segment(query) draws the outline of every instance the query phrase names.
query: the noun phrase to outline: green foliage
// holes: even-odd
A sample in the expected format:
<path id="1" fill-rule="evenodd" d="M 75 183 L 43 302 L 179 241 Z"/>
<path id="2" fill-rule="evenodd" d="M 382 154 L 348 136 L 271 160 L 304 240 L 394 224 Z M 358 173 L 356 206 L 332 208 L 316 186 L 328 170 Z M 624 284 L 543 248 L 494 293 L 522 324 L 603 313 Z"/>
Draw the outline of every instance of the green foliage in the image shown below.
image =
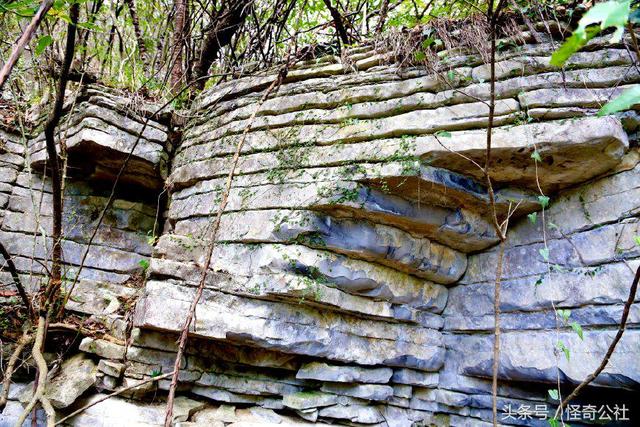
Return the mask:
<path id="1" fill-rule="evenodd" d="M 149 260 L 145 259 L 143 259 L 138 262 L 138 263 L 142 268 L 144 272 L 146 272 L 150 265 L 150 264 Z"/>
<path id="2" fill-rule="evenodd" d="M 554 400 L 559 400 L 559 394 L 558 390 L 554 389 L 549 389 L 548 392 L 549 396 Z"/>
<path id="3" fill-rule="evenodd" d="M 540 153 L 536 150 L 533 150 L 535 151 L 531 154 L 531 158 L 535 160 L 533 161 L 539 162 L 543 161 L 542 160 Z"/>
<path id="4" fill-rule="evenodd" d="M 535 225 L 537 221 L 537 212 L 534 212 L 527 215 L 527 216 L 530 222 Z"/>
<path id="5" fill-rule="evenodd" d="M 601 116 L 612 114 L 621 111 L 626 110 L 630 108 L 634 105 L 640 103 L 640 84 L 624 91 L 616 98 L 612 100 L 606 104 L 598 111 L 598 115 Z"/>
<path id="6" fill-rule="evenodd" d="M 435 133 L 435 136 L 440 137 L 449 138 L 452 136 L 450 132 L 442 130 Z"/>
<path id="7" fill-rule="evenodd" d="M 569 323 L 570 327 L 575 331 L 581 340 L 583 340 L 583 331 L 581 325 L 574 321 Z"/>
<path id="8" fill-rule="evenodd" d="M 609 41 L 615 43 L 621 40 L 625 27 L 629 21 L 636 23 L 640 22 L 640 10 L 631 8 L 631 0 L 612 0 L 596 4 L 582 17 L 577 28 L 559 49 L 552 55 L 551 64 L 558 67 L 563 66 L 570 57 L 588 43 L 594 37 L 602 31 L 609 28 L 615 28 L 614 32 Z M 606 104 L 599 110 L 598 115 L 603 116 L 629 109 L 634 105 L 640 103 L 640 86 L 635 86 L 625 91 L 619 96 Z"/>
<path id="9" fill-rule="evenodd" d="M 570 362 L 570 351 L 562 341 L 558 341 L 557 345 L 558 349 L 562 351 L 564 354 L 567 361 L 568 362 Z"/>
<path id="10" fill-rule="evenodd" d="M 545 261 L 548 261 L 549 259 L 549 248 L 546 247 L 544 248 L 539 249 L 539 252 L 542 257 Z"/>
<path id="11" fill-rule="evenodd" d="M 547 207 L 549 205 L 550 199 L 548 196 L 540 195 L 539 197 L 538 195 L 538 200 L 543 209 Z"/>
<path id="12" fill-rule="evenodd" d="M 53 43 L 53 38 L 49 35 L 44 35 L 39 38 L 33 53 L 37 56 L 41 55 L 47 47 Z"/>
<path id="13" fill-rule="evenodd" d="M 567 322 L 571 314 L 571 311 L 569 310 L 564 309 L 560 309 L 556 311 L 558 312 L 558 314 L 565 323 Z"/>
<path id="14" fill-rule="evenodd" d="M 604 30 L 611 27 L 616 29 L 610 40 L 612 42 L 618 42 L 621 38 L 626 24 L 629 18 L 631 0 L 627 0 L 619 1 L 613 0 L 597 4 L 588 11 L 580 20 L 578 26 L 574 32 L 556 52 L 552 55 L 551 64 L 559 67 L 563 66 L 572 55 L 586 45 L 588 41 Z M 594 24 L 600 24 L 596 28 Z"/>

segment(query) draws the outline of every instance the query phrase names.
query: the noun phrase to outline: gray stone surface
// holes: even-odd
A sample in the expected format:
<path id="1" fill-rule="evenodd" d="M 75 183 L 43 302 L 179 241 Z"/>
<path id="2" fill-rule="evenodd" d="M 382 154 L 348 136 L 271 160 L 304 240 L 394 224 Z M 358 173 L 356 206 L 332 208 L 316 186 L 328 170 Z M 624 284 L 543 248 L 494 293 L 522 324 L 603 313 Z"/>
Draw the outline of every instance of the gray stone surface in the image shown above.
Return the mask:
<path id="1" fill-rule="evenodd" d="M 332 56 L 298 64 L 264 104 L 257 103 L 275 76 L 262 73 L 229 80 L 201 94 L 174 124 L 180 140 L 169 139 L 170 113 L 151 119 L 138 142 L 136 136 L 158 106 L 138 101 L 133 109 L 126 93 L 89 85 L 62 127 L 72 168 L 65 184 L 64 240 L 65 277 L 74 278 L 106 198 L 105 194 L 124 156 L 137 144 L 122 181 L 128 191 L 119 192 L 97 233 L 67 310 L 92 316 L 89 321 L 116 338 L 83 338 L 78 354 L 62 364 L 63 406 L 84 404 L 99 395 L 93 393 L 133 384 L 173 369 L 177 336 L 202 274 L 213 223 L 232 163 L 232 154 L 250 120 L 211 260 L 180 371 L 175 423 L 181 426 L 305 425 L 311 423 L 394 426 L 430 425 L 483 426 L 491 422 L 493 302 L 498 239 L 492 223 L 510 218 L 501 283 L 502 338 L 498 393 L 498 406 L 550 403 L 547 391 L 560 379 L 565 390 L 594 370 L 615 334 L 638 260 L 640 156 L 635 146 L 640 120 L 635 110 L 609 117 L 595 117 L 599 106 L 640 80 L 639 74 L 629 72 L 632 57 L 623 46 L 598 37 L 562 71 L 550 67 L 551 42 L 499 48 L 491 168 L 495 213 L 481 166 L 484 162 L 490 91 L 487 66 L 477 54 L 458 49 L 440 53 L 439 70 L 453 72 L 447 82 L 422 67 L 403 68 L 386 63 L 389 52 L 378 46 L 344 49 L 348 60 Z M 35 291 L 46 276 L 51 244 L 51 184 L 42 174 L 45 158 L 43 135 L 20 137 L 0 130 L 0 239 L 7 247 L 29 291 Z M 161 425 L 169 379 L 143 385 L 125 395 L 131 402 L 114 398 L 88 409 L 70 425 Z M 627 329 L 605 370 L 592 385 L 617 391 L 600 395 L 604 403 L 638 388 L 639 302 L 632 304 Z M 16 420 L 24 387 L 15 387 L 0 424 Z M 1 289 L 11 289 L 11 277 L 0 263 Z M 84 364 L 69 372 L 68 365 L 80 358 L 92 367 L 90 376 Z M 508 423 L 538 426 L 546 422 L 531 420 Z M 161 189 L 166 189 L 167 205 L 158 202 Z M 135 305 L 134 325 L 127 310 Z M 551 200 L 541 205 L 540 192 Z"/>
<path id="2" fill-rule="evenodd" d="M 439 332 L 415 326 L 389 323 L 374 323 L 336 314 L 330 317 L 327 312 L 321 316 L 314 310 L 266 301 L 259 302 L 205 289 L 197 314 L 199 321 L 193 336 L 214 339 L 225 339 L 236 336 L 238 341 L 257 344 L 268 348 L 315 356 L 322 356 L 345 362 L 357 362 L 361 364 L 387 364 L 391 366 L 403 366 L 426 370 L 437 370 L 442 363 L 443 350 L 440 346 L 441 336 Z M 195 289 L 168 282 L 148 281 L 144 300 L 137 305 L 136 324 L 142 327 L 172 330 L 175 319 L 185 315 Z M 287 316 L 294 319 L 303 314 L 314 321 L 307 323 L 286 322 L 287 328 L 283 330 L 277 320 Z M 174 302 L 167 308 L 165 302 L 170 297 Z M 403 336 L 411 336 L 411 341 L 399 340 Z"/>
<path id="3" fill-rule="evenodd" d="M 76 399 L 95 383 L 97 370 L 96 364 L 89 358 L 82 354 L 78 354 L 67 360 L 60 366 L 60 373 L 50 380 L 46 387 L 45 394 L 49 399 L 55 408 L 65 408 L 74 403 Z"/>
<path id="4" fill-rule="evenodd" d="M 439 379 L 438 373 L 428 373 L 407 369 L 395 369 L 391 381 L 394 383 L 412 385 L 424 387 L 434 387 L 438 385 Z"/>
<path id="5" fill-rule="evenodd" d="M 322 381 L 352 383 L 350 382 L 367 383 L 377 383 L 386 384 L 392 376 L 393 372 L 390 368 L 377 368 L 373 369 L 354 366 L 333 366 L 326 363 L 312 362 L 301 367 L 296 374 L 296 378 L 307 379 L 312 379 Z"/>
<path id="6" fill-rule="evenodd" d="M 367 384 L 350 385 L 338 383 L 324 383 L 321 390 L 327 392 L 342 395 L 354 397 L 366 400 L 379 401 L 384 401 L 389 399 L 393 394 L 393 388 L 387 385 Z"/>

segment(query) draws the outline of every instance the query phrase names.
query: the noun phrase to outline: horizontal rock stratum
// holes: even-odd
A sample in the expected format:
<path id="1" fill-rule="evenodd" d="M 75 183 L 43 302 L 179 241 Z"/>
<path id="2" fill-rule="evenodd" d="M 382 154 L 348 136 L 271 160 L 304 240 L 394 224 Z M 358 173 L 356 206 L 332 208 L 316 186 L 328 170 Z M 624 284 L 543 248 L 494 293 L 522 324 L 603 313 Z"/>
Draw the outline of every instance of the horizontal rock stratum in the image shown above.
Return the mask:
<path id="1" fill-rule="evenodd" d="M 86 86 L 62 127 L 71 172 L 65 187 L 64 253 L 66 288 L 78 279 L 66 309 L 101 322 L 116 340 L 87 337 L 80 343 L 78 353 L 63 364 L 48 393 L 58 409 L 69 411 L 116 389 L 172 371 L 178 335 L 205 267 L 207 277 L 180 372 L 174 423 L 185 426 L 325 423 L 392 427 L 414 425 L 484 426 L 492 421 L 493 299 L 500 240 L 493 224 L 508 221 L 500 300 L 502 329 L 498 398 L 501 423 L 517 425 L 545 425 L 546 420 L 505 418 L 506 408 L 530 407 L 551 416 L 557 404 L 547 391 L 560 385 L 564 394 L 596 368 L 616 332 L 635 269 L 639 268 L 640 157 L 637 146 L 638 116 L 635 110 L 604 118 L 596 115 L 599 106 L 640 80 L 624 47 L 595 40 L 562 70 L 549 66 L 552 42 L 502 49 L 498 56 L 490 190 L 483 173 L 490 98 L 487 67 L 476 55 L 457 52 L 443 62 L 441 75 L 421 67 L 401 67 L 385 62 L 386 54 L 367 46 L 350 50 L 352 69 L 335 57 L 295 66 L 275 92 L 259 104 L 275 75 L 267 73 L 232 79 L 200 94 L 180 127 L 166 115 L 153 115 L 156 104 L 129 106 L 126 94 L 98 86 Z M 46 273 L 51 223 L 51 193 L 43 135 L 36 133 L 24 145 L 14 132 L 0 130 L 0 235 L 24 281 L 34 291 Z M 579 402 L 631 407 L 640 389 L 640 310 L 632 304 L 627 330 L 608 365 Z M 162 379 L 98 404 L 71 420 L 71 425 L 161 425 L 168 380 Z M 235 147 L 245 137 L 210 264 L 204 266 L 213 224 L 233 162 Z M 0 426 L 14 420 L 31 388 L 18 385 L 0 419 Z M 125 158 L 132 160 L 94 238 L 90 237 Z M 0 281 L 11 283 L 9 274 L 0 269 Z"/>

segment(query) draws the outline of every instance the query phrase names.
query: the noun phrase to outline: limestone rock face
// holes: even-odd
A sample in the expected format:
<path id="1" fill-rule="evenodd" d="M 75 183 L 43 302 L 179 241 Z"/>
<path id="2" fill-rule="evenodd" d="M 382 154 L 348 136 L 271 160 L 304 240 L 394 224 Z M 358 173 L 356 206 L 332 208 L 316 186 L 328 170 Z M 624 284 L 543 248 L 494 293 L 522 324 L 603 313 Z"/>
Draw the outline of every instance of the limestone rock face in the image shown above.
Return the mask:
<path id="1" fill-rule="evenodd" d="M 163 182 L 167 175 L 168 153 L 171 149 L 168 139 L 168 128 L 154 120 L 149 112 L 144 111 L 144 107 L 135 112 L 135 107 L 128 105 L 128 101 L 103 88 L 90 86 L 80 97 L 71 116 L 71 120 L 63 126 L 63 135 L 69 158 L 69 165 L 76 176 L 91 180 L 110 180 L 117 175 L 127 156 L 131 154 L 121 179 L 130 184 L 156 190 L 162 187 Z M 44 167 L 47 159 L 44 134 L 40 134 L 29 143 L 31 166 L 37 169 Z"/>
<path id="2" fill-rule="evenodd" d="M 499 424 L 545 426 L 548 420 L 508 418 L 508 408 L 530 407 L 551 416 L 556 406 L 549 393 L 560 382 L 563 395 L 595 369 L 616 333 L 635 271 L 640 265 L 640 152 L 636 146 L 640 117 L 634 110 L 613 116 L 597 117 L 598 106 L 640 81 L 626 49 L 597 37 L 561 71 L 550 66 L 551 42 L 499 50 L 489 187 L 484 175 L 490 89 L 487 66 L 477 54 L 453 49 L 441 60 L 442 76 L 420 67 L 403 68 L 388 64 L 387 53 L 370 46 L 346 49 L 350 67 L 332 55 L 296 65 L 279 88 L 261 106 L 259 101 L 276 76 L 261 74 L 234 79 L 202 93 L 184 115 L 190 119 L 174 130 L 168 115 L 154 114 L 159 105 L 131 101 L 115 91 L 90 85 L 79 97 L 63 126 L 72 171 L 64 187 L 64 288 L 75 287 L 66 309 L 92 316 L 112 337 L 85 337 L 48 390 L 58 409 L 92 402 L 104 393 L 173 371 L 176 341 L 200 281 L 205 282 L 180 368 L 174 423 L 181 426 L 307 425 L 311 423 L 405 427 L 416 425 L 491 426 L 495 275 L 499 256 L 497 224 L 509 223 L 501 276 L 501 344 L 498 397 Z M 0 235 L 29 291 L 36 292 L 49 267 L 52 198 L 42 134 L 23 138 L 0 130 Z M 594 381 L 579 403 L 632 406 L 639 388 L 640 311 L 637 297 L 630 310 L 627 330 L 603 373 Z M 162 425 L 169 378 L 137 386 L 122 398 L 107 399 L 70 421 L 70 425 Z M 244 140 L 218 234 L 211 234 L 238 142 Z M 127 157 L 130 161 L 112 203 L 105 209 L 110 187 Z M 14 391 L 0 423 L 16 418 L 21 406 Z M 11 290 L 12 279 L 0 263 L 0 282 Z"/>
<path id="3" fill-rule="evenodd" d="M 60 373 L 50 381 L 46 388 L 45 393 L 55 408 L 65 408 L 69 406 L 90 387 L 94 384 L 96 377 L 96 364 L 89 358 L 83 354 L 79 354 L 69 359 L 63 363 L 60 369 Z"/>

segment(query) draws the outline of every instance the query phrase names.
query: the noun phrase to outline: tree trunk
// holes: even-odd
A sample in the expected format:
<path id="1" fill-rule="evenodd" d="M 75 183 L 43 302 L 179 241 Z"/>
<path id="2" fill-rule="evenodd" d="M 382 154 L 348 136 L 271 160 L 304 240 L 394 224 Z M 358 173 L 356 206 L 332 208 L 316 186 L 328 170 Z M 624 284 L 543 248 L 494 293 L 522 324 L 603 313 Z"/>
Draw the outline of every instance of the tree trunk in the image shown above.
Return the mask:
<path id="1" fill-rule="evenodd" d="M 205 36 L 198 60 L 194 68 L 193 79 L 198 80 L 195 84 L 197 88 L 202 89 L 205 83 L 203 77 L 207 75 L 211 66 L 222 48 L 230 43 L 233 36 L 241 26 L 246 18 L 252 4 L 252 0 L 227 0 L 217 18 Z"/>
<path id="2" fill-rule="evenodd" d="M 331 0 L 323 0 L 332 17 L 336 31 L 340 39 L 344 45 L 350 44 L 350 40 L 344 26 L 342 15 L 338 11 L 336 8 L 331 5 Z"/>
<path id="3" fill-rule="evenodd" d="M 380 8 L 379 19 L 378 23 L 376 27 L 375 33 L 378 34 L 382 33 L 387 16 L 389 7 L 389 0 L 383 0 L 382 4 Z"/>
<path id="4" fill-rule="evenodd" d="M 46 317 L 46 312 L 54 301 L 61 285 L 62 271 L 62 219 L 63 205 L 62 182 L 62 173 L 56 148 L 55 131 L 62 116 L 64 100 L 68 79 L 69 72 L 74 54 L 76 34 L 76 23 L 78 22 L 79 10 L 78 4 L 74 2 L 69 13 L 71 21 L 68 26 L 65 53 L 58 86 L 57 94 L 53 108 L 47 121 L 44 130 L 48 160 L 51 169 L 53 217 L 52 238 L 53 242 L 51 275 L 40 308 L 42 315 Z"/>
<path id="5" fill-rule="evenodd" d="M 135 4 L 135 0 L 125 0 L 126 5 L 127 4 L 131 17 L 137 44 L 139 53 L 142 61 L 146 64 L 146 49 L 142 35 L 142 32 L 140 28 L 138 15 Z"/>
<path id="6" fill-rule="evenodd" d="M 30 41 L 42 20 L 53 5 L 53 0 L 44 0 L 22 35 L 16 43 L 6 63 L 5 63 L 0 71 L 0 91 L 8 78 L 12 70 L 19 58 L 24 48 Z"/>
<path id="7" fill-rule="evenodd" d="M 174 0 L 175 15 L 174 20 L 173 46 L 172 53 L 170 57 L 171 70 L 170 75 L 170 83 L 172 91 L 176 92 L 179 91 L 183 83 L 184 70 L 183 65 L 183 57 L 184 41 L 186 29 L 187 15 L 187 0 Z"/>

